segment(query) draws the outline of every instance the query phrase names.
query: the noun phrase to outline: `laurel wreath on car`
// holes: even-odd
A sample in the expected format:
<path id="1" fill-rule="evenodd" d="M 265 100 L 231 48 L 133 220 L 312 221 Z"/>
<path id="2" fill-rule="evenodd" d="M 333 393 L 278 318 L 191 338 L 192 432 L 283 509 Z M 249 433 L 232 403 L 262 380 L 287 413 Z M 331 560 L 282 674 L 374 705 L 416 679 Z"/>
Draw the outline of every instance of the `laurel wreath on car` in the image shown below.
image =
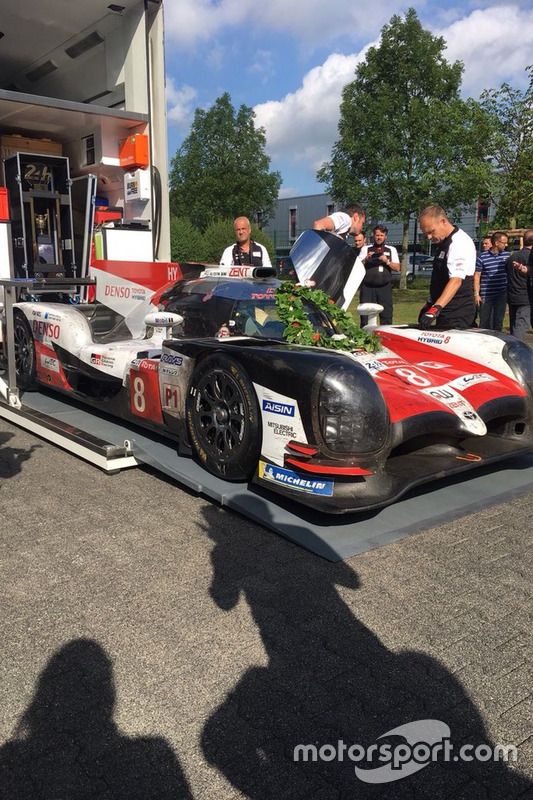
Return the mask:
<path id="1" fill-rule="evenodd" d="M 283 335 L 287 342 L 347 351 L 362 350 L 369 352 L 377 352 L 383 348 L 379 337 L 362 329 L 354 320 L 351 314 L 337 306 L 334 300 L 321 290 L 285 281 L 276 289 L 275 300 L 280 321 L 285 325 Z M 339 333 L 332 336 L 326 335 L 314 329 L 304 307 L 304 300 L 309 301 L 320 310 L 326 313 L 333 322 Z"/>

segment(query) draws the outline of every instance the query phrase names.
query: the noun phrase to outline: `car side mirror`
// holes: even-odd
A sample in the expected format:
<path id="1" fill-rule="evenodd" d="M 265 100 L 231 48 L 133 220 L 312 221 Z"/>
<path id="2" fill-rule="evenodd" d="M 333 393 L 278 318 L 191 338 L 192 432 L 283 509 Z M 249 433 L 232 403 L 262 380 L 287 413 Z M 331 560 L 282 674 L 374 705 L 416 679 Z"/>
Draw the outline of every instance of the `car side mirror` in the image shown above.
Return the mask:
<path id="1" fill-rule="evenodd" d="M 182 323 L 184 318 L 180 315 L 175 313 L 169 312 L 154 311 L 147 314 L 144 319 L 144 323 L 147 328 L 153 328 L 153 334 L 155 337 L 159 336 L 167 339 L 172 338 L 172 328 Z"/>
<path id="2" fill-rule="evenodd" d="M 357 306 L 357 311 L 359 314 L 368 318 L 367 325 L 363 326 L 365 330 L 372 329 L 377 326 L 379 313 L 385 309 L 382 305 L 375 303 L 364 303 Z"/>

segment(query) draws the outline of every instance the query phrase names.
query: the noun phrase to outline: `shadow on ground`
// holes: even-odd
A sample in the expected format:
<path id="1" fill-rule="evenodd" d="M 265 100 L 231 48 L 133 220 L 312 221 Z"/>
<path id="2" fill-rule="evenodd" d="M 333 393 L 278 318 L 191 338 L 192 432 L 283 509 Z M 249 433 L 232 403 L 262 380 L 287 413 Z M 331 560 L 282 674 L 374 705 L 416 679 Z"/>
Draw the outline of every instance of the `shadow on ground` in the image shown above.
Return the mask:
<path id="1" fill-rule="evenodd" d="M 454 761 L 461 745 L 484 746 L 483 755 L 492 747 L 480 714 L 458 681 L 436 660 L 416 651 L 392 652 L 355 617 L 340 595 L 338 587 L 358 590 L 358 576 L 345 562 L 328 563 L 276 537 L 266 538 L 255 527 L 244 533 L 222 524 L 220 515 L 214 507 L 205 508 L 206 531 L 213 540 L 211 597 L 219 607 L 229 613 L 244 596 L 260 633 L 269 661 L 268 666 L 249 667 L 205 725 L 201 739 L 205 758 L 250 800 L 269 800 L 273 798 L 344 798 L 354 800 L 405 798 L 510 800 L 531 789 L 532 783 L 502 761 Z M 329 758 L 341 742 L 366 748 L 374 744 L 405 744 L 405 737 L 395 734 L 379 739 L 402 724 L 431 719 L 450 729 L 451 761 L 438 760 L 408 774 L 406 766 L 394 771 L 381 760 L 352 762 L 345 752 L 343 760 L 294 761 L 294 751 L 298 744 L 331 745 L 322 752 Z M 428 724 L 418 725 L 418 741 L 427 742 Z M 354 765 L 364 770 L 356 777 Z"/>
<path id="2" fill-rule="evenodd" d="M 2 431 L 0 434 L 0 487 L 3 480 L 13 477 L 21 471 L 23 463 L 30 458 L 35 450 L 42 446 L 39 444 L 34 444 L 27 448 L 14 448 L 9 445 L 10 440 L 14 437 L 13 433 Z"/>
<path id="3" fill-rule="evenodd" d="M 192 798 L 185 776 L 171 748 L 162 738 L 148 737 L 133 738 L 122 735 L 113 720 L 115 692 L 111 661 L 102 647 L 92 640 L 77 639 L 71 641 L 54 654 L 41 675 L 32 701 L 20 720 L 13 737 L 0 749 L 0 797 L 14 800 L 156 800 L 188 800 Z"/>

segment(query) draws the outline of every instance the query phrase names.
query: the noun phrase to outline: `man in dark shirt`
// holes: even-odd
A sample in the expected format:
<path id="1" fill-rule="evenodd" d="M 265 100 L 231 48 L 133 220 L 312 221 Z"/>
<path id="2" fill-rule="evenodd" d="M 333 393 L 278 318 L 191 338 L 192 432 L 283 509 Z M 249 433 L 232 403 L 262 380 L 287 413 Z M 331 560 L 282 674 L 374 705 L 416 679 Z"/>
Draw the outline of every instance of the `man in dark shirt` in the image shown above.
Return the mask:
<path id="1" fill-rule="evenodd" d="M 376 225 L 373 230 L 373 244 L 362 247 L 359 257 L 365 266 L 365 275 L 359 289 L 360 303 L 376 303 L 383 306 L 383 311 L 379 314 L 380 324 L 391 324 L 393 316 L 393 303 L 391 277 L 392 270 L 399 271 L 401 266 L 396 248 L 385 243 L 388 231 L 387 227 L 383 225 Z M 369 318 L 361 315 L 361 325 L 365 327 Z"/>
<path id="2" fill-rule="evenodd" d="M 507 297 L 509 309 L 510 327 L 511 334 L 524 342 L 528 330 L 532 322 L 531 316 L 532 298 L 533 250 L 533 229 L 527 229 L 524 234 L 522 249 L 512 253 L 507 262 Z"/>

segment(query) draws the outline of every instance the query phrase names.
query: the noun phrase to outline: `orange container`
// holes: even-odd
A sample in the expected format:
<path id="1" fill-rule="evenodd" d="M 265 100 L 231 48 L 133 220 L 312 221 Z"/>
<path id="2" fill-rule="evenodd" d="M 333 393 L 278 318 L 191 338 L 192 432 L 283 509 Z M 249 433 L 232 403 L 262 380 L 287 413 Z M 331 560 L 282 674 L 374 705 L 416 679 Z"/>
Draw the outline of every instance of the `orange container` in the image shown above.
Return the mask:
<path id="1" fill-rule="evenodd" d="M 149 157 L 148 134 L 134 134 L 123 139 L 119 139 L 119 160 L 120 166 L 130 169 L 132 167 L 146 168 L 149 164 Z"/>
<path id="2" fill-rule="evenodd" d="M 97 207 L 95 210 L 94 220 L 94 224 L 100 224 L 109 221 L 117 220 L 121 220 L 123 216 L 123 212 L 121 208 Z"/>
<path id="3" fill-rule="evenodd" d="M 10 217 L 9 216 L 8 189 L 0 187 L 0 221 L 8 221 Z"/>

